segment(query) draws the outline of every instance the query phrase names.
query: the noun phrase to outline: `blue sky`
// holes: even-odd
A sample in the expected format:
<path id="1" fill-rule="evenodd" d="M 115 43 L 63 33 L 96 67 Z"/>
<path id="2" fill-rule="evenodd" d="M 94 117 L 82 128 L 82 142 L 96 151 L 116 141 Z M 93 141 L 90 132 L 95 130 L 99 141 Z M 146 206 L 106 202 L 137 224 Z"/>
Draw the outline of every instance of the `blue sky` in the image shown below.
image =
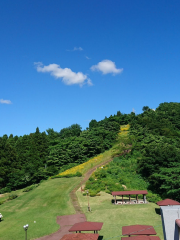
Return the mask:
<path id="1" fill-rule="evenodd" d="M 179 0 L 135 0 L 85 0 L 63 0 L 8 0 L 0 2 L 0 67 L 0 136 L 13 134 L 18 136 L 34 132 L 37 126 L 42 132 L 49 128 L 59 131 L 63 128 L 75 123 L 80 124 L 84 130 L 88 126 L 91 119 L 101 120 L 114 114 L 119 110 L 123 113 L 130 113 L 134 109 L 136 114 L 141 113 L 143 105 L 155 109 L 161 102 L 180 102 L 180 16 L 179 12 L 180 4 Z"/>

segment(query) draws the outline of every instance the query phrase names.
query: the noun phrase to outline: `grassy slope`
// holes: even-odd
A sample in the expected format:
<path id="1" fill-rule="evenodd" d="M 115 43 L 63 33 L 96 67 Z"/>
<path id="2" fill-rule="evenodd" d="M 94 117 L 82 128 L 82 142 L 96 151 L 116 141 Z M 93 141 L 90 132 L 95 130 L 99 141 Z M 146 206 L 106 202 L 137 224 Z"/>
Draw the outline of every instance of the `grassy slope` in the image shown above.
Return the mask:
<path id="1" fill-rule="evenodd" d="M 25 234 L 24 235 L 23 225 L 29 223 L 28 235 L 28 239 L 33 239 L 49 234 L 58 230 L 59 226 L 56 222 L 56 216 L 60 215 L 73 214 L 75 213 L 69 199 L 69 193 L 81 180 L 81 178 L 56 178 L 58 179 L 49 180 L 44 182 L 37 188 L 27 193 L 22 193 L 22 190 L 18 191 L 17 190 L 19 197 L 0 206 L 0 212 L 4 215 L 4 220 L 0 224 L 0 239 L 5 240 L 12 240 L 23 239 Z M 112 196 L 103 192 L 99 197 L 90 198 L 90 204 L 93 211 L 92 213 L 87 213 L 87 196 L 83 197 L 79 191 L 78 194 L 79 200 L 86 215 L 88 220 L 93 221 L 101 221 L 105 223 L 100 233 L 105 239 L 121 235 L 122 226 L 134 224 L 145 224 L 154 226 L 159 225 L 156 229 L 159 237 L 163 240 L 163 236 L 161 224 L 161 219 L 159 215 L 155 213 L 155 208 L 158 207 L 154 204 L 122 206 L 114 205 L 111 204 Z M 102 163 L 123 152 L 125 146 L 120 146 L 127 134 L 124 136 L 120 136 L 121 138 L 119 142 L 111 149 L 103 153 Z"/>
<path id="2" fill-rule="evenodd" d="M 28 235 L 28 239 L 34 239 L 46 235 L 50 234 L 58 230 L 59 226 L 56 222 L 56 216 L 70 214 L 75 214 L 74 209 L 69 199 L 69 193 L 81 180 L 81 178 L 58 178 L 46 181 L 45 181 L 38 187 L 29 192 L 25 193 L 20 190 L 16 191 L 19 197 L 15 199 L 0 205 L 0 211 L 4 217 L 4 221 L 0 222 L 0 239 L 5 240 L 12 240 L 23 239 L 25 234 L 23 228 L 24 224 L 29 224 Z M 112 158 L 112 149 L 103 153 L 102 164 Z M 7 198 L 8 194 L 6 196 L 0 198 L 1 201 Z M 95 162 L 91 167 L 100 164 Z M 85 170 L 87 171 L 91 168 L 89 167 Z"/>
<path id="3" fill-rule="evenodd" d="M 160 215 L 156 214 L 155 208 L 160 208 L 156 204 L 152 203 L 139 205 L 115 205 L 111 204 L 112 195 L 102 192 L 101 191 L 101 196 L 91 197 L 89 198 L 90 206 L 92 210 L 92 213 L 87 212 L 87 196 L 82 196 L 81 192 L 77 191 L 78 198 L 81 206 L 89 221 L 97 221 L 104 222 L 103 228 L 100 232 L 100 235 L 103 235 L 103 239 L 105 240 L 109 238 L 115 237 L 114 239 L 121 239 L 115 236 L 120 236 L 122 233 L 122 226 L 139 224 L 146 225 L 150 225 L 154 226 L 158 236 L 163 240 L 162 224 Z"/>
<path id="4" fill-rule="evenodd" d="M 28 239 L 34 239 L 41 236 L 49 234 L 58 230 L 59 226 L 56 222 L 56 216 L 60 215 L 73 214 L 75 213 L 72 205 L 69 198 L 69 193 L 79 182 L 82 178 L 73 178 L 67 179 L 56 179 L 45 181 L 38 187 L 31 191 L 26 193 L 22 193 L 22 190 L 17 193 L 21 195 L 15 199 L 0 205 L 0 212 L 4 215 L 4 220 L 0 224 L 0 240 L 11 240 L 24 239 L 25 233 L 22 225 L 29 224 L 28 235 Z M 36 221 L 36 223 L 33 222 Z"/>

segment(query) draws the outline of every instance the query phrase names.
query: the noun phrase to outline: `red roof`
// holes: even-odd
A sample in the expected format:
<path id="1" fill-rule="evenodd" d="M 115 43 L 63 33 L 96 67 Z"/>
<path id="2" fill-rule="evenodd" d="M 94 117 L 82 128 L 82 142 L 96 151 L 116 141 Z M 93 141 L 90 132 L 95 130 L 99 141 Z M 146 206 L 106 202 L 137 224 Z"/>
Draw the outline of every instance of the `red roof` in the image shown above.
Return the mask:
<path id="1" fill-rule="evenodd" d="M 122 237 L 121 240 L 159 240 L 161 239 L 157 236 L 134 236 L 130 237 Z"/>
<path id="2" fill-rule="evenodd" d="M 61 240 L 97 240 L 99 236 L 99 234 L 87 233 L 75 233 L 71 234 L 67 234 L 62 237 Z"/>
<path id="3" fill-rule="evenodd" d="M 101 222 L 90 222 L 84 221 L 86 222 L 75 223 L 69 230 L 70 232 L 79 231 L 97 231 L 101 230 L 103 223 Z"/>
<path id="4" fill-rule="evenodd" d="M 167 199 L 157 202 L 157 205 L 162 206 L 175 205 L 180 205 L 180 203 L 171 199 Z"/>
<path id="5" fill-rule="evenodd" d="M 136 194 L 134 195 L 139 194 L 148 194 L 147 190 L 137 190 L 133 191 L 118 191 L 112 192 L 112 194 L 113 196 L 118 195 L 132 195 Z"/>
<path id="6" fill-rule="evenodd" d="M 130 226 L 123 226 L 122 229 L 122 235 L 156 235 L 156 231 L 155 231 L 153 226 L 147 225 L 132 225 Z"/>

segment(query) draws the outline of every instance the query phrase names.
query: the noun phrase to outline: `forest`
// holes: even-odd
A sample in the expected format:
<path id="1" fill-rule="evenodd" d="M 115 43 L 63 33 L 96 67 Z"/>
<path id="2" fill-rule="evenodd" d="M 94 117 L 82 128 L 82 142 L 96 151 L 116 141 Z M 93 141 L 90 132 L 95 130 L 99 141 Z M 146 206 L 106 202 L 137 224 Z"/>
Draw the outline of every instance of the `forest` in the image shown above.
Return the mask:
<path id="1" fill-rule="evenodd" d="M 52 128 L 47 129 L 46 132 L 40 132 L 38 126 L 35 132 L 28 135 L 21 136 L 5 135 L 0 138 L 0 193 L 9 192 L 12 190 L 23 188 L 39 182 L 59 173 L 62 169 L 66 169 L 82 163 L 95 156 L 113 147 L 117 140 L 117 136 L 121 125 L 130 124 L 129 136 L 132 145 L 129 153 L 121 159 L 117 157 L 111 164 L 111 169 L 108 174 L 112 175 L 115 180 L 117 176 L 121 178 L 120 183 L 123 183 L 121 176 L 126 173 L 117 172 L 118 166 L 125 164 L 129 161 L 133 163 L 133 167 L 132 171 L 136 173 L 133 188 L 137 188 L 139 183 L 142 188 L 147 187 L 153 192 L 158 194 L 162 197 L 167 197 L 175 199 L 180 199 L 180 103 L 161 103 L 156 110 L 151 109 L 147 106 L 142 107 L 143 113 L 137 115 L 132 112 L 129 114 L 124 114 L 119 111 L 114 116 L 106 117 L 100 121 L 93 120 L 89 123 L 89 127 L 83 130 L 79 124 L 74 124 L 57 132 Z M 117 185 L 104 186 L 107 190 L 111 191 L 113 186 L 117 188 Z M 130 184 L 128 179 L 126 185 Z M 98 173 L 103 174 L 103 171 Z"/>

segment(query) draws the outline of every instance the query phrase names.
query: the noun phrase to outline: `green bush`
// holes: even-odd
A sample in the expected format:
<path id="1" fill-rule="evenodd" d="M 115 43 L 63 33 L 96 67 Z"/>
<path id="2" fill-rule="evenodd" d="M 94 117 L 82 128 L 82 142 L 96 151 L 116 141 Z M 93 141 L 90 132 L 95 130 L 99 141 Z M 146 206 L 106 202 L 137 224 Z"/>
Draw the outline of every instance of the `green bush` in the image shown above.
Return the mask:
<path id="1" fill-rule="evenodd" d="M 77 177 L 81 177 L 82 175 L 82 173 L 81 172 L 77 172 L 76 175 Z"/>
<path id="2" fill-rule="evenodd" d="M 0 205 L 1 205 L 7 200 L 2 200 L 1 202 L 0 200 Z"/>
<path id="3" fill-rule="evenodd" d="M 39 184 L 36 184 L 29 186 L 24 189 L 23 188 L 23 192 L 28 192 L 39 186 Z"/>
<path id="4" fill-rule="evenodd" d="M 94 181 L 94 178 L 92 176 L 87 180 L 91 181 Z"/>
<path id="5" fill-rule="evenodd" d="M 11 192 L 11 189 L 9 187 L 5 187 L 5 188 L 0 189 L 0 194 L 5 194 L 3 193 Z"/>
<path id="6" fill-rule="evenodd" d="M 93 197 L 97 195 L 97 191 L 93 190 L 90 190 L 89 193 L 90 196 Z"/>
<path id="7" fill-rule="evenodd" d="M 18 195 L 14 193 L 12 194 L 10 194 L 8 198 L 8 200 L 12 200 L 18 197 Z"/>
<path id="8" fill-rule="evenodd" d="M 157 194 L 155 194 L 150 192 L 146 195 L 147 197 L 147 201 L 155 203 L 162 200 L 160 196 Z"/>
<path id="9" fill-rule="evenodd" d="M 148 189 L 149 183 L 143 179 L 143 177 L 139 174 L 138 173 L 138 167 L 137 160 L 141 155 L 139 152 L 135 151 L 132 154 L 130 153 L 124 156 L 116 157 L 113 160 L 113 161 L 106 165 L 102 168 L 98 168 L 89 179 L 86 183 L 85 189 L 93 190 L 97 192 L 98 191 L 105 191 L 108 193 L 110 193 L 114 191 L 135 190 L 143 190 Z M 122 186 L 122 185 L 126 185 L 127 189 Z M 139 196 L 140 199 L 143 196 Z"/>
<path id="10" fill-rule="evenodd" d="M 65 177 L 60 175 L 54 175 L 56 176 L 52 176 L 51 179 L 60 178 Z"/>

